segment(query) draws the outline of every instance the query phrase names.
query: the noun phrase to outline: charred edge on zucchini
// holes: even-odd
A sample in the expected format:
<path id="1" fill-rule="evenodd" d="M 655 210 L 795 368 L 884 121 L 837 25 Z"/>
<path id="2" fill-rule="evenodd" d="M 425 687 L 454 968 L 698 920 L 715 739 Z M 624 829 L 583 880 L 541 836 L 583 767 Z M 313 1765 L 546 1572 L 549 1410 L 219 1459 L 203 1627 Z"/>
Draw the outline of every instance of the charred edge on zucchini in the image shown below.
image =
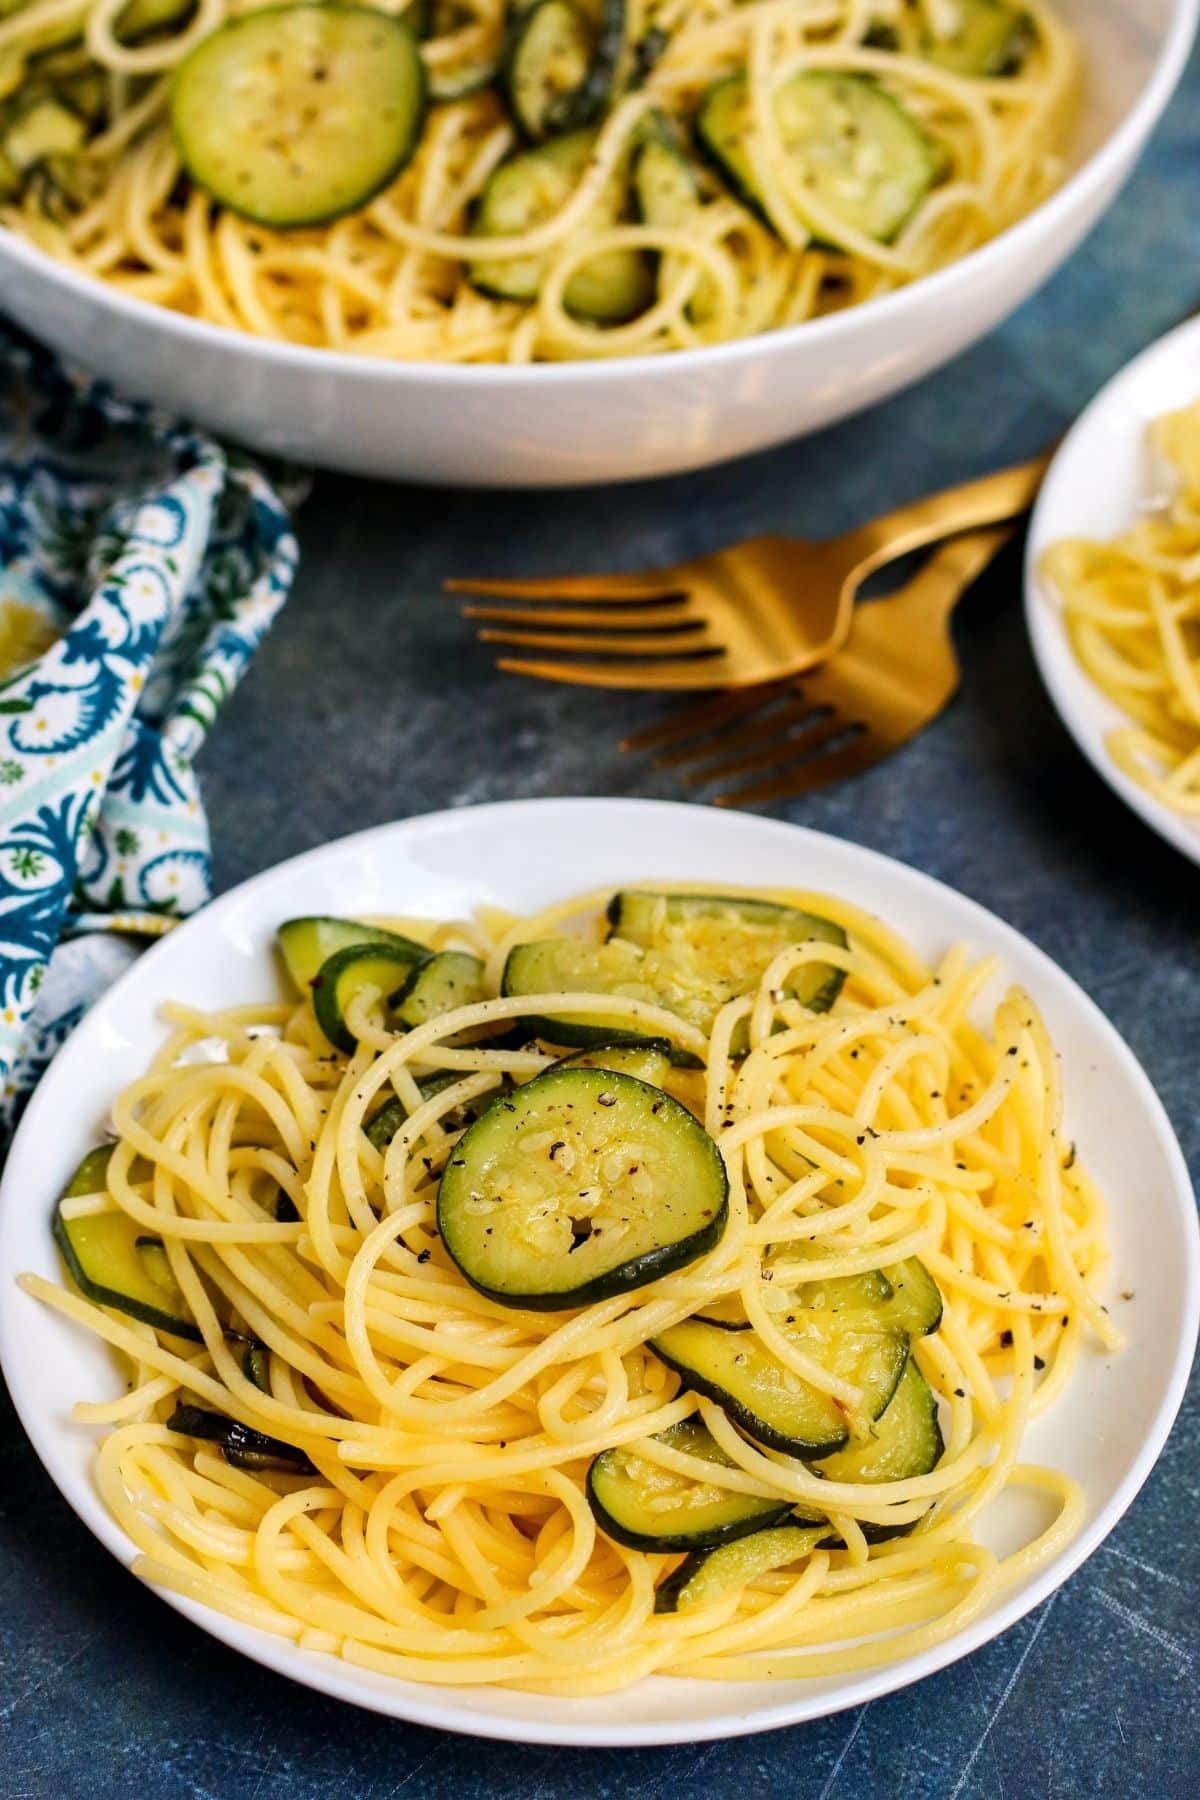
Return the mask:
<path id="1" fill-rule="evenodd" d="M 233 1466 L 251 1472 L 274 1470 L 287 1473 L 308 1474 L 316 1473 L 314 1465 L 303 1451 L 226 1416 L 189 1403 L 179 1403 L 167 1422 L 167 1428 L 181 1435 L 215 1443 Z"/>

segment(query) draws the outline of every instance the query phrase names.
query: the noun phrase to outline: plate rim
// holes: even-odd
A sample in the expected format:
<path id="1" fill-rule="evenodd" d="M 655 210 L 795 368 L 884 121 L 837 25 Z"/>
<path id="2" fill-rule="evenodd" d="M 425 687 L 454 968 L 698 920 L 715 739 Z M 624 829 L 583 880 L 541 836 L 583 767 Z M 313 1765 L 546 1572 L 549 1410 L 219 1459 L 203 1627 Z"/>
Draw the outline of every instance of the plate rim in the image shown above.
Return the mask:
<path id="1" fill-rule="evenodd" d="M 1036 501 L 1029 525 L 1023 570 L 1023 609 L 1026 632 L 1043 687 L 1060 721 L 1075 744 L 1104 782 L 1154 833 L 1195 864 L 1200 865 L 1200 818 L 1193 823 L 1154 797 L 1115 763 L 1102 742 L 1092 737 L 1088 716 L 1071 692 L 1067 669 L 1080 672 L 1098 707 L 1108 710 L 1114 724 L 1129 717 L 1091 681 L 1075 660 L 1054 599 L 1037 566 L 1045 550 L 1060 534 L 1051 527 L 1068 466 L 1077 459 L 1109 407 L 1119 403 L 1125 389 L 1133 390 L 1155 362 L 1168 362 L 1182 340 L 1195 339 L 1200 364 L 1200 317 L 1190 317 L 1152 342 L 1121 368 L 1100 388 L 1059 444 Z"/>
<path id="2" fill-rule="evenodd" d="M 757 833 L 798 844 L 830 844 L 865 860 L 867 872 L 893 873 L 953 903 L 1002 943 L 1013 942 L 1067 987 L 1091 1027 L 1107 1041 L 1141 1096 L 1173 1174 L 1172 1197 L 1179 1204 L 1185 1253 L 1181 1331 L 1163 1396 L 1124 1480 L 1086 1528 L 1030 1581 L 952 1637 L 913 1657 L 847 1677 L 842 1691 L 815 1696 L 798 1680 L 776 1704 L 673 1721 L 573 1722 L 569 1713 L 540 1720 L 470 1712 L 447 1717 L 442 1704 L 475 1690 L 396 1681 L 385 1693 L 356 1687 L 354 1666 L 251 1627 L 177 1594 L 146 1586 L 148 1592 L 230 1649 L 303 1687 L 385 1717 L 480 1739 L 572 1748 L 632 1749 L 734 1738 L 826 1718 L 903 1689 L 958 1662 L 1004 1633 L 1064 1585 L 1114 1529 L 1152 1473 L 1182 1405 L 1200 1331 L 1200 1225 L 1190 1173 L 1167 1109 L 1133 1051 L 1085 989 L 1032 940 L 980 902 L 910 864 L 835 834 L 741 812 L 724 817 L 704 811 L 713 830 L 748 826 Z M 564 809 L 613 814 L 686 815 L 693 824 L 700 809 L 687 803 L 604 797 L 535 797 L 422 814 L 366 828 L 275 863 L 231 888 L 150 948 L 104 993 L 88 1016 L 98 1025 L 120 1001 L 120 989 L 133 975 L 173 954 L 182 935 L 245 902 L 248 893 L 339 852 L 367 850 L 379 839 L 461 827 L 468 818 Z M 62 1427 L 40 1419 L 22 1385 L 11 1380 L 18 1308 L 0 1305 L 0 1366 L 21 1425 L 51 1482 L 82 1523 L 128 1572 L 135 1549 L 91 1486 L 59 1475 L 54 1448 Z M 74 1040 L 74 1032 L 55 1057 L 25 1111 L 0 1178 L 0 1280 L 7 1275 L 8 1220 L 24 1140 L 32 1142 L 55 1091 L 49 1077 Z"/>

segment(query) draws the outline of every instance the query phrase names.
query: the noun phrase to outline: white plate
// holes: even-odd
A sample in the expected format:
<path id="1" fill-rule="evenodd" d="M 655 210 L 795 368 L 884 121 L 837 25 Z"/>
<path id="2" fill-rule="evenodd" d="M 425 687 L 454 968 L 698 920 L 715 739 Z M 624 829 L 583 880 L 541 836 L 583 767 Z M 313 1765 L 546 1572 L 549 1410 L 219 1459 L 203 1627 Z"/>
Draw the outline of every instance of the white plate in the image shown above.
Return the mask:
<path id="1" fill-rule="evenodd" d="M 103 1345 L 12 1286 L 22 1269 L 59 1276 L 48 1224 L 54 1199 L 102 1126 L 113 1094 L 142 1070 L 163 1033 L 155 1009 L 168 995 L 210 1007 L 277 993 L 269 943 L 275 925 L 296 912 L 459 914 L 482 900 L 524 911 L 603 883 L 642 878 L 799 884 L 834 891 L 881 913 L 931 960 L 955 940 L 1000 957 L 1004 979 L 1021 981 L 1036 996 L 1062 1054 L 1069 1129 L 1111 1201 L 1115 1290 L 1135 1290 L 1132 1303 L 1112 1299 L 1130 1343 L 1119 1359 L 1087 1352 L 1065 1400 L 1027 1433 L 1025 1456 L 1057 1463 L 1084 1483 L 1089 1509 L 1083 1534 L 1036 1577 L 1010 1591 L 967 1631 L 929 1653 L 871 1673 L 802 1683 L 725 1685 L 656 1678 L 615 1696 L 569 1702 L 490 1689 L 440 1690 L 405 1684 L 297 1648 L 170 1595 L 168 1602 L 212 1635 L 263 1664 L 327 1694 L 418 1723 L 517 1741 L 608 1746 L 692 1742 L 790 1724 L 853 1706 L 930 1674 L 994 1637 L 1054 1590 L 1109 1533 L 1149 1474 L 1180 1404 L 1200 1318 L 1200 1251 L 1189 1177 L 1165 1113 L 1139 1065 L 1100 1012 L 1045 955 L 980 907 L 920 874 L 853 845 L 763 819 L 645 801 L 523 801 L 431 816 L 370 831 L 300 857 L 237 888 L 149 952 L 93 1010 L 56 1059 L 29 1107 L 0 1188 L 0 1359 L 22 1421 L 54 1482 L 99 1540 L 127 1565 L 133 1548 L 102 1506 L 92 1482 L 94 1435 L 68 1419 L 73 1400 L 112 1394 L 115 1370 Z M 1009 1503 L 982 1535 L 1002 1548 L 1022 1522 Z"/>
<path id="2" fill-rule="evenodd" d="M 1170 810 L 1120 769 L 1104 744 L 1110 730 L 1130 720 L 1089 678 L 1074 655 L 1057 602 L 1037 572 L 1044 552 L 1060 539 L 1078 537 L 1109 541 L 1134 523 L 1141 504 L 1150 497 L 1151 472 L 1146 451 L 1148 427 L 1159 417 L 1200 397 L 1200 319 L 1192 319 L 1149 348 L 1103 388 L 1066 437 L 1044 482 L 1030 528 L 1025 581 L 1027 627 L 1042 678 L 1067 729 L 1104 779 L 1151 828 L 1194 861 L 1200 864 L 1200 821 Z"/>

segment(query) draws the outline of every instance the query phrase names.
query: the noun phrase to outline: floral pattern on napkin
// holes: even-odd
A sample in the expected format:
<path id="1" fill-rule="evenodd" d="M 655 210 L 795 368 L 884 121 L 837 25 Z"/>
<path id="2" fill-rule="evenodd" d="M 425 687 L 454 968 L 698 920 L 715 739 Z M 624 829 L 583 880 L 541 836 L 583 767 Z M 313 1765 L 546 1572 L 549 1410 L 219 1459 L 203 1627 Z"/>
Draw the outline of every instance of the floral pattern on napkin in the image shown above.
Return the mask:
<path id="1" fill-rule="evenodd" d="M 69 376 L 48 353 L 0 332 L 0 644 L 55 640 L 33 661 L 0 679 L 0 1145 L 52 1053 L 113 975 L 113 958 L 76 943 L 56 957 L 61 940 L 95 932 L 157 936 L 210 897 L 209 835 L 192 761 L 288 594 L 298 554 L 285 507 L 257 468 L 149 409 L 120 400 L 102 384 Z"/>

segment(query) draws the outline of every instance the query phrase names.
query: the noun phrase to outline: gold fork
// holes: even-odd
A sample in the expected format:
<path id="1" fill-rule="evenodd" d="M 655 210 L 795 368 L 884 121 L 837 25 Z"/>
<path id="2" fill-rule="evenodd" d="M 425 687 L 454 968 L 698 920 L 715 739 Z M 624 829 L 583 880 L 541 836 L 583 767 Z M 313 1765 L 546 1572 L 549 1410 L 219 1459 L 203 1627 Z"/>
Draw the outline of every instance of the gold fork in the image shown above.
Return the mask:
<path id="1" fill-rule="evenodd" d="M 675 712 L 670 718 L 623 741 L 622 750 L 657 750 L 656 766 L 686 769 L 681 779 L 691 787 L 757 774 L 761 779 L 715 796 L 717 806 L 751 806 L 805 794 L 860 773 L 907 743 L 942 711 L 958 689 L 960 672 L 949 629 L 954 606 L 1015 533 L 1012 526 L 959 536 L 944 544 L 905 586 L 889 597 L 858 606 L 848 642 L 824 664 L 797 680 L 748 693 L 737 692 Z"/>
<path id="2" fill-rule="evenodd" d="M 957 533 L 1014 520 L 1030 507 L 1048 465 L 1049 455 L 925 497 L 831 540 L 819 541 L 762 536 L 672 567 L 638 573 L 523 580 L 460 579 L 445 583 L 448 590 L 528 602 L 570 601 L 567 607 L 472 605 L 463 608 L 465 618 L 490 622 L 478 635 L 487 643 L 568 653 L 579 660 L 500 658 L 499 669 L 554 681 L 620 689 L 690 690 L 757 686 L 798 675 L 837 651 L 849 634 L 857 591 L 869 574 L 891 560 Z"/>

